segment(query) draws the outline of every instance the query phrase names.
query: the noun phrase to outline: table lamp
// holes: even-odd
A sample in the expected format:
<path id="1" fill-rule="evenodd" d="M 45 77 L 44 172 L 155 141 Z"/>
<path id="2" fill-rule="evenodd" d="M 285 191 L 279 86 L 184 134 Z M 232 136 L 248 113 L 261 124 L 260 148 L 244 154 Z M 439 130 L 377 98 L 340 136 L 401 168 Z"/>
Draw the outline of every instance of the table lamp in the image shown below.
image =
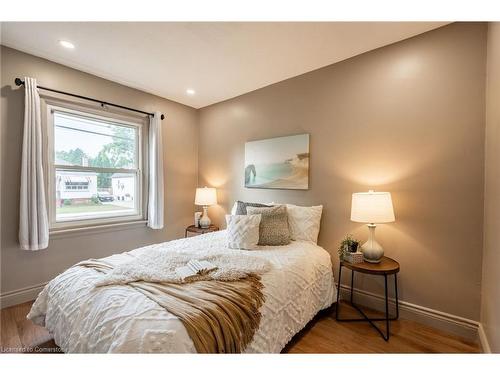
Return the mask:
<path id="1" fill-rule="evenodd" d="M 195 205 L 203 206 L 203 214 L 199 221 L 201 228 L 207 228 L 211 225 L 211 221 L 208 215 L 208 206 L 217 204 L 216 188 L 211 188 L 206 187 L 202 188 L 197 188 L 195 198 Z"/>
<path id="2" fill-rule="evenodd" d="M 352 194 L 351 217 L 351 221 L 364 223 L 368 223 L 369 233 L 368 241 L 362 245 L 362 249 L 364 260 L 371 263 L 379 263 L 383 257 L 384 253 L 382 246 L 375 240 L 375 229 L 377 223 L 381 223 L 394 222 L 395 220 L 391 195 L 389 192 L 376 192 L 372 190 L 368 192 L 356 193 Z"/>

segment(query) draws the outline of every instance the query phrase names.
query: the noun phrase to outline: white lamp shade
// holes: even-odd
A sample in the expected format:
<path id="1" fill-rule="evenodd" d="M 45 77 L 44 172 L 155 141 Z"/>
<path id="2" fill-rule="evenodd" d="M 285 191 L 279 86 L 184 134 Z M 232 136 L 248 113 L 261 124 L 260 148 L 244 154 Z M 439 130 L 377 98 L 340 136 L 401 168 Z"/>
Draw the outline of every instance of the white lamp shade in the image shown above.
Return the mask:
<path id="1" fill-rule="evenodd" d="M 351 217 L 351 221 L 365 223 L 375 223 L 373 224 L 391 222 L 395 221 L 394 213 L 391 195 L 389 192 L 378 192 L 371 191 L 367 192 L 357 193 L 352 194 Z"/>
<path id="2" fill-rule="evenodd" d="M 203 187 L 205 188 L 197 188 L 196 191 L 195 201 L 195 205 L 206 206 L 214 205 L 217 204 L 217 199 L 216 190 L 217 189 L 213 188 Z"/>

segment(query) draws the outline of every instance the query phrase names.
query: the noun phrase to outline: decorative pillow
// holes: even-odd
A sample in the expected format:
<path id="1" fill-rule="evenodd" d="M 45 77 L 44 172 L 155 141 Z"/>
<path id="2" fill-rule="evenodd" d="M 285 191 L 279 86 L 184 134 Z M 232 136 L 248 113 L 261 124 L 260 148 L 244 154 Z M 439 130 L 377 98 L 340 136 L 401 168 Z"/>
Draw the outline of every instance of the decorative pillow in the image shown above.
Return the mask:
<path id="1" fill-rule="evenodd" d="M 320 228 L 320 223 L 323 205 L 309 207 L 305 207 L 287 204 L 288 220 L 292 240 L 303 240 L 317 243 L 318 236 Z"/>
<path id="2" fill-rule="evenodd" d="M 228 246 L 228 247 L 234 249 L 244 249 L 249 250 L 253 249 L 257 246 L 259 239 L 259 225 L 261 221 L 261 214 L 256 215 L 226 215 Z"/>
<path id="3" fill-rule="evenodd" d="M 251 203 L 239 201 L 236 202 L 237 206 L 236 215 L 247 215 L 247 207 L 271 207 L 270 205 L 258 203 Z"/>
<path id="4" fill-rule="evenodd" d="M 231 215 L 236 215 L 237 208 L 238 206 L 236 201 L 232 207 L 231 211 Z"/>
<path id="5" fill-rule="evenodd" d="M 290 234 L 288 222 L 287 208 L 284 206 L 268 207 L 256 207 L 248 206 L 247 211 L 249 215 L 257 214 L 261 214 L 262 216 L 259 228 L 259 238 L 258 245 L 265 246 L 275 246 L 286 245 L 290 243 Z"/>

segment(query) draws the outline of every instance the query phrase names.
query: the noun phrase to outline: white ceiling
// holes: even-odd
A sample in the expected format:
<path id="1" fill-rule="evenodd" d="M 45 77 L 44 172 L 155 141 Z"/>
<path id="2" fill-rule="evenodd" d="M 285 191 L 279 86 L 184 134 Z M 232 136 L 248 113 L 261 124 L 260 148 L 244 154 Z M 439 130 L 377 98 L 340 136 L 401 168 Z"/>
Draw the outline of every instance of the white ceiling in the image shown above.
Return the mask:
<path id="1" fill-rule="evenodd" d="M 76 23 L 36 22 L 24 23 L 20 22 L 4 23 L 2 25 L 1 41 L 4 45 L 169 99 L 197 108 L 207 106 L 348 58 L 353 56 L 443 26 L 445 22 L 357 22 L 291 23 L 287 22 L 241 23 L 204 22 L 198 23 L 148 23 L 106 22 L 102 23 L 80 22 Z M 60 39 L 71 41 L 77 47 L 72 50 L 63 49 L 58 43 Z M 188 87 L 197 91 L 193 97 L 185 94 Z"/>

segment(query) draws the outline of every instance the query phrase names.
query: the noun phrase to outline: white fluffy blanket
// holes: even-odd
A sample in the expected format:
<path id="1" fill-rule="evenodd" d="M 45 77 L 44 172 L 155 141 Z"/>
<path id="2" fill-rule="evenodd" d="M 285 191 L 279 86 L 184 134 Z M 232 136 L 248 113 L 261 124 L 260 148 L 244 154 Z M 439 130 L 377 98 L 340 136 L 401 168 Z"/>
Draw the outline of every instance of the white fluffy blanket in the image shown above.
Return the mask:
<path id="1" fill-rule="evenodd" d="M 229 281 L 241 279 L 250 274 L 261 275 L 270 270 L 271 265 L 268 260 L 252 255 L 246 251 L 238 251 L 222 249 L 199 250 L 195 252 L 179 252 L 153 248 L 134 255 L 130 254 L 131 261 L 117 265 L 111 270 L 98 279 L 95 285 L 99 286 L 125 284 L 136 281 L 182 283 L 183 281 L 176 273 L 177 268 L 185 265 L 192 259 L 209 261 L 218 268 L 206 276 L 197 276 L 195 280 L 214 280 Z M 77 265 L 85 265 L 85 261 Z"/>

